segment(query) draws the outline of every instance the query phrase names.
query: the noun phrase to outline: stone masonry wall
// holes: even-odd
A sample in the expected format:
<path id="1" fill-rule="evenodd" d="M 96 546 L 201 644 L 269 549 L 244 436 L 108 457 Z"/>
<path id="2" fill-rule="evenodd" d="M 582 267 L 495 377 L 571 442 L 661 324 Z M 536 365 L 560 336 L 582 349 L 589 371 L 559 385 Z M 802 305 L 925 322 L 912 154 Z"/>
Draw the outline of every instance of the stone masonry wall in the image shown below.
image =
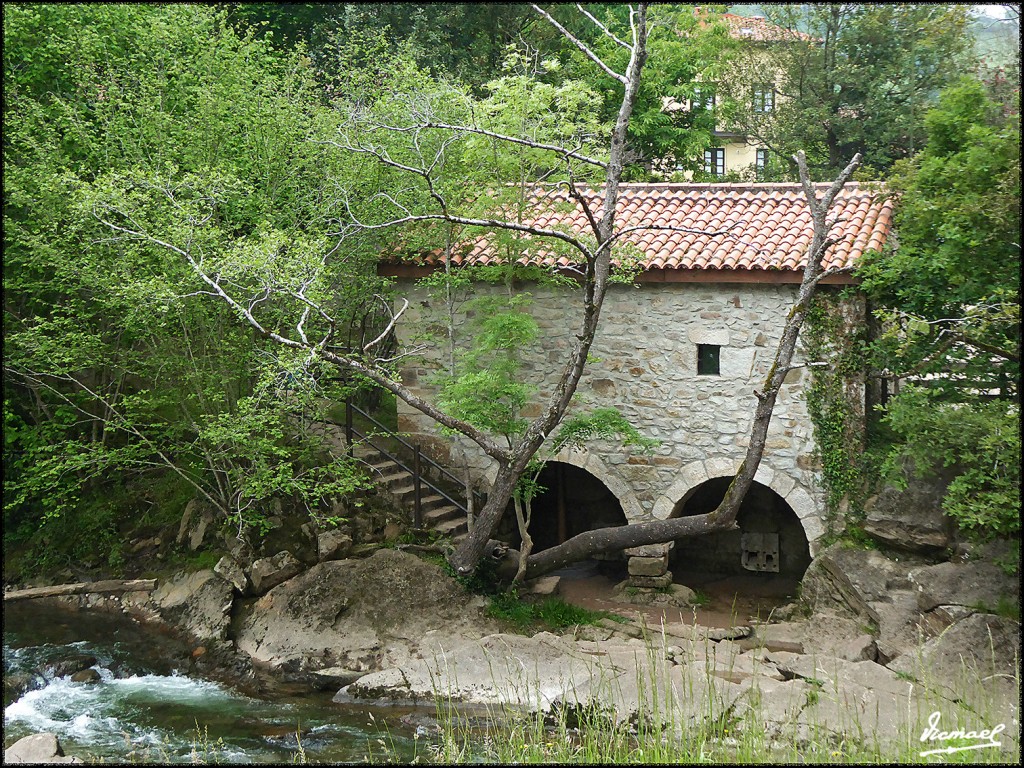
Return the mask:
<path id="1" fill-rule="evenodd" d="M 763 385 L 785 320 L 798 290 L 795 284 L 648 283 L 638 286 L 613 285 L 608 292 L 597 337 L 573 408 L 616 406 L 641 433 L 661 443 L 648 457 L 612 443 L 595 443 L 588 451 L 563 452 L 554 458 L 586 469 L 599 478 L 618 497 L 629 522 L 668 518 L 677 502 L 699 484 L 711 478 L 733 475 L 743 457 L 756 401 L 753 391 Z M 800 519 L 813 553 L 826 528 L 824 506 L 810 420 L 803 397 L 810 369 L 791 370 L 779 395 L 757 481 L 779 493 Z M 522 373 L 541 389 L 524 414 L 535 417 L 550 389 L 543 387 L 560 373 L 578 319 L 579 292 L 522 285 L 535 299 L 531 310 L 543 330 L 538 351 L 530 357 Z M 483 487 L 496 471 L 492 461 L 467 439 L 441 436 L 434 422 L 399 400 L 399 430 L 410 433 L 441 461 L 456 468 L 467 466 Z M 398 331 L 401 344 L 414 345 L 417 337 L 442 315 L 426 293 L 405 283 L 403 293 L 411 304 Z M 405 381 L 417 394 L 431 395 L 430 375 L 447 355 L 437 343 L 428 346 L 428 356 L 404 372 Z M 697 375 L 697 344 L 720 345 L 720 375 Z M 799 345 L 794 363 L 802 362 Z"/>

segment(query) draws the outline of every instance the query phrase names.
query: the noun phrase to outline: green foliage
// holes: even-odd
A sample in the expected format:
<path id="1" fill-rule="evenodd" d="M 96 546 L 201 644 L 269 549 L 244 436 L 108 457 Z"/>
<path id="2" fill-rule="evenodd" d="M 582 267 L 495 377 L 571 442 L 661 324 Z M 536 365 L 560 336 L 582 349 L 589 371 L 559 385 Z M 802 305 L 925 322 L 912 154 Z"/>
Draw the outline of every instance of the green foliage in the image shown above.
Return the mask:
<path id="1" fill-rule="evenodd" d="M 868 535 L 861 526 L 856 523 L 852 523 L 847 525 L 846 529 L 842 532 L 842 539 L 844 546 L 851 548 L 865 550 L 878 550 L 877 542 Z"/>
<path id="2" fill-rule="evenodd" d="M 627 135 L 631 161 L 624 177 L 625 181 L 649 181 L 652 165 L 671 157 L 688 170 L 699 170 L 704 149 L 711 145 L 716 115 L 704 110 L 665 109 L 666 99 L 684 105 L 701 84 L 717 81 L 721 75 L 722 54 L 731 44 L 724 25 L 699 19 L 690 5 L 654 4 L 649 7 L 648 60 Z M 593 62 L 563 39 L 553 43 L 561 49 L 559 56 L 569 74 L 596 84 L 596 90 L 603 95 L 602 118 L 610 122 L 614 119 L 620 103 L 621 85 L 596 69 Z M 573 19 L 557 10 L 552 11 L 615 71 L 625 72 L 629 53 L 588 21 Z M 619 5 L 591 8 L 594 15 L 624 40 L 628 39 L 628 7 Z"/>
<path id="3" fill-rule="evenodd" d="M 227 514 L 268 493 L 290 494 L 315 508 L 322 489 L 351 487 L 353 470 L 339 462 L 323 462 L 310 445 L 297 446 L 285 412 L 295 407 L 311 418 L 338 387 L 309 384 L 304 398 L 258 383 L 284 371 L 309 373 L 301 359 L 269 348 L 238 323 L 226 306 L 208 297 L 184 258 L 155 241 L 182 244 L 243 290 L 258 285 L 270 272 L 285 287 L 307 286 L 307 297 L 327 302 L 338 315 L 338 339 L 341 343 L 368 285 L 377 285 L 370 261 L 356 248 L 325 272 L 322 255 L 329 248 L 322 185 L 341 174 L 307 138 L 327 120 L 309 62 L 301 51 L 283 55 L 249 36 L 234 34 L 211 7 L 190 5 L 26 5 L 4 6 L 4 156 L 5 508 L 5 527 L 41 526 L 97 499 L 124 507 L 103 514 L 125 514 L 133 499 L 108 495 L 110 481 L 136 492 L 170 472 Z M 282 322 L 287 306 L 257 298 L 253 299 Z M 130 237 L 101 223 L 101 218 L 144 235 Z"/>
<path id="4" fill-rule="evenodd" d="M 533 317 L 522 309 L 529 301 L 528 295 L 520 294 L 508 300 L 490 296 L 480 296 L 468 303 L 474 315 L 472 325 L 476 329 L 470 347 L 460 355 L 458 374 L 446 378 L 439 394 L 439 405 L 453 415 L 491 433 L 503 436 L 510 442 L 525 429 L 527 422 L 520 414 L 535 388 L 525 382 L 519 374 L 523 351 L 529 348 L 539 333 L 539 327 Z"/>
<path id="5" fill-rule="evenodd" d="M 982 602 L 973 603 L 970 607 L 980 612 L 999 615 L 1020 622 L 1020 601 L 1011 597 L 1000 595 L 995 606 Z"/>
<path id="6" fill-rule="evenodd" d="M 811 381 L 806 390 L 807 408 L 813 424 L 815 442 L 820 458 L 829 514 L 835 516 L 845 501 L 851 508 L 850 513 L 853 518 L 860 512 L 867 486 L 870 456 L 864 453 L 861 429 L 846 392 L 847 377 L 857 374 L 862 363 L 861 341 L 843 321 L 839 303 L 843 299 L 820 292 L 812 300 L 801 338 L 809 361 L 828 363 L 810 368 Z"/>
<path id="7" fill-rule="evenodd" d="M 938 106 L 927 115 L 928 143 L 915 160 L 900 165 L 890 184 L 900 194 L 895 220 L 899 234 L 899 248 L 868 257 L 859 271 L 865 291 L 877 303 L 885 332 L 875 350 L 876 365 L 896 375 L 934 375 L 932 386 L 945 390 L 951 400 L 971 398 L 976 390 L 999 389 L 1006 396 L 1015 396 L 1019 375 L 1020 313 L 1020 169 L 1019 94 L 1009 103 L 999 103 L 982 83 L 966 77 L 941 95 Z"/>
<path id="8" fill-rule="evenodd" d="M 1019 92 L 1006 100 L 1006 93 L 966 76 L 941 94 L 937 106 L 926 115 L 927 142 L 918 156 L 898 165 L 891 184 L 899 194 L 896 216 L 900 248 L 869 256 L 859 271 L 867 295 L 877 304 L 883 332 L 871 351 L 873 365 L 888 375 L 913 381 L 885 404 L 881 427 L 890 431 L 894 441 L 886 467 L 892 475 L 905 458 L 912 458 L 918 473 L 934 473 L 944 468 L 953 476 L 942 507 L 973 538 L 1012 535 L 1019 531 L 1020 494 L 1019 380 L 1020 314 L 1020 167 Z"/>
<path id="9" fill-rule="evenodd" d="M 908 386 L 887 404 L 884 419 L 900 440 L 890 455 L 886 468 L 895 480 L 902 458 L 911 458 L 919 475 L 931 474 L 941 468 L 954 468 L 956 475 L 950 484 L 943 500 L 943 510 L 956 521 L 959 528 L 974 539 L 986 539 L 998 536 L 1012 536 L 1019 533 L 1021 508 L 1020 498 L 1021 444 L 1019 428 L 1020 413 L 1018 404 L 997 400 L 987 402 L 943 403 L 936 393 L 923 387 Z"/>
<path id="10" fill-rule="evenodd" d="M 577 415 L 565 421 L 560 427 L 551 447 L 552 453 L 567 448 L 581 449 L 590 441 L 602 439 L 606 440 L 619 438 L 624 446 L 636 447 L 641 453 L 650 454 L 660 442 L 655 439 L 645 437 L 614 408 L 607 407 L 596 409 L 588 413 Z"/>
<path id="11" fill-rule="evenodd" d="M 925 143 L 924 115 L 934 103 L 935 95 L 969 68 L 972 41 L 968 28 L 968 6 L 944 4 L 805 4 L 775 5 L 764 8 L 768 19 L 784 28 L 809 33 L 810 39 L 788 41 L 767 46 L 737 45 L 729 83 L 729 107 L 725 110 L 731 124 L 770 147 L 774 155 L 787 159 L 802 148 L 814 175 L 832 178 L 860 151 L 864 166 L 873 170 L 875 179 L 884 176 L 897 160 L 913 156 Z M 768 115 L 753 111 L 750 83 L 776 81 L 776 73 L 782 71 L 774 110 Z M 795 176 L 795 166 L 789 167 L 789 176 Z"/>
<path id="12" fill-rule="evenodd" d="M 712 601 L 711 596 L 701 590 L 695 589 L 692 597 L 689 602 L 692 606 L 703 607 L 709 605 Z"/>

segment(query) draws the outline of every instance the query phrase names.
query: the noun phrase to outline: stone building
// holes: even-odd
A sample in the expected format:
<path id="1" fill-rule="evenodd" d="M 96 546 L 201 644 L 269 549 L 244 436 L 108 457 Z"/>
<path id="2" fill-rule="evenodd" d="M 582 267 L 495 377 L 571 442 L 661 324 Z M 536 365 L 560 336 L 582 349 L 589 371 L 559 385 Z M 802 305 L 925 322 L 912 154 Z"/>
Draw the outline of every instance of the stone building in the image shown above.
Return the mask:
<path id="1" fill-rule="evenodd" d="M 586 529 L 706 512 L 716 507 L 744 455 L 756 400 L 754 391 L 763 385 L 786 317 L 795 299 L 812 233 L 808 208 L 799 184 L 626 184 L 621 187 L 619 228 L 640 227 L 624 237 L 635 249 L 641 267 L 633 282 L 609 287 L 591 357 L 571 410 L 614 405 L 644 435 L 660 442 L 649 456 L 609 441 L 552 455 L 539 481 L 548 489 L 535 503 L 531 533 L 539 551 Z M 792 369 L 778 399 L 757 479 L 739 514 L 740 531 L 678 543 L 672 558 L 690 565 L 801 574 L 829 527 L 812 426 L 804 396 L 811 374 L 807 366 Z M 824 261 L 829 272 L 819 289 L 831 293 L 854 282 L 848 271 L 864 251 L 881 248 L 890 230 L 891 202 L 876 200 L 872 190 L 850 183 L 833 206 L 835 244 Z M 579 290 L 520 283 L 514 290 L 532 293 L 531 311 L 542 329 L 542 338 L 521 369 L 540 389 L 523 415 L 535 415 L 548 392 L 543 385 L 557 376 L 579 319 Z M 492 461 L 467 439 L 441 435 L 432 420 L 399 401 L 399 430 L 409 433 L 439 460 L 457 469 L 465 467 L 483 489 L 496 470 Z M 413 348 L 422 330 L 439 321 L 444 308 L 414 280 L 443 265 L 437 254 L 409 263 L 382 265 L 382 271 L 395 277 L 410 305 L 397 330 L 402 347 Z M 445 363 L 442 346 L 432 346 L 404 370 L 405 381 L 416 393 L 431 395 L 431 375 Z M 565 193 L 550 192 L 533 221 L 584 229 L 582 210 L 565 205 Z M 494 262 L 496 258 L 485 236 L 451 259 L 453 267 Z M 540 251 L 524 255 L 520 261 L 558 266 L 572 273 L 567 258 Z M 850 322 L 863 322 L 864 303 L 849 298 L 844 313 Z M 863 385 L 851 388 L 863 412 Z M 507 290 L 480 284 L 479 291 Z M 798 346 L 796 363 L 806 362 Z"/>

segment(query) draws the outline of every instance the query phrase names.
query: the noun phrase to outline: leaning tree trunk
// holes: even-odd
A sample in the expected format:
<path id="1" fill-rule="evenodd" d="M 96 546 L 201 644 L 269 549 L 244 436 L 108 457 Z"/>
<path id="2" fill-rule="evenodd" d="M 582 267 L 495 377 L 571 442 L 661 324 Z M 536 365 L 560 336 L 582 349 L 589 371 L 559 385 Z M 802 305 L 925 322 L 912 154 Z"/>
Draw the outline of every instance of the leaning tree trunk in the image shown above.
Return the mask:
<path id="1" fill-rule="evenodd" d="M 633 36 L 629 63 L 624 75 L 611 71 L 587 48 L 539 8 L 535 8 L 588 56 L 624 85 L 624 96 L 612 131 L 601 215 L 597 219 L 574 186 L 570 183 L 570 194 L 586 211 L 598 243 L 597 250 L 587 257 L 583 319 L 572 351 L 545 412 L 531 423 L 505 463 L 499 463 L 498 474 L 490 490 L 487 501 L 477 518 L 474 527 L 449 559 L 449 563 L 457 572 L 465 574 L 474 570 L 487 550 L 489 542 L 506 510 L 516 483 L 533 457 L 564 416 L 581 377 L 596 333 L 610 273 L 618 191 L 625 165 L 626 142 L 629 123 L 639 90 L 642 70 L 647 58 L 646 5 L 630 11 Z"/>

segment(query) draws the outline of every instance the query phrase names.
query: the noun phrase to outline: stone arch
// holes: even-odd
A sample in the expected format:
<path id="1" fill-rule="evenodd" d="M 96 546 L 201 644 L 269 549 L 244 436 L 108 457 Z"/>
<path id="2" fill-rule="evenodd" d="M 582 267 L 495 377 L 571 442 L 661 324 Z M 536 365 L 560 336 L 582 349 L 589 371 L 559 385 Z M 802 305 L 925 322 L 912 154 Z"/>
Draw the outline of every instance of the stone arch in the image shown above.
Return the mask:
<path id="1" fill-rule="evenodd" d="M 634 523 L 648 519 L 636 498 L 635 493 L 626 482 L 599 457 L 586 451 L 575 449 L 563 449 L 547 460 L 568 464 L 587 471 L 603 483 L 616 498 L 621 506 L 627 522 Z M 497 475 L 497 465 L 492 461 L 483 475 L 489 484 L 494 482 Z"/>
<path id="2" fill-rule="evenodd" d="M 529 527 L 534 552 L 539 552 L 562 543 L 577 535 L 591 530 L 629 525 L 620 501 L 604 482 L 586 468 L 553 459 L 547 462 L 537 476 L 540 489 L 532 501 L 532 515 Z"/>
<path id="3" fill-rule="evenodd" d="M 794 586 L 803 576 L 812 559 L 803 526 L 789 503 L 767 485 L 754 481 L 739 507 L 735 528 L 714 532 L 698 538 L 687 537 L 676 541 L 671 562 L 673 569 L 691 573 L 691 578 L 712 575 L 723 577 L 747 577 L 756 572 L 760 581 L 769 576 L 776 583 Z M 727 474 L 710 479 L 690 490 L 675 506 L 672 517 L 707 514 L 719 505 L 733 477 Z"/>
<path id="4" fill-rule="evenodd" d="M 805 534 L 812 558 L 817 554 L 825 529 L 818 505 L 809 493 L 787 474 L 775 470 L 762 461 L 755 475 L 755 481 L 775 492 L 787 503 L 799 520 Z M 734 476 L 742 460 L 714 457 L 692 462 L 681 469 L 675 481 L 657 500 L 653 508 L 653 518 L 663 520 L 669 518 L 676 504 L 702 484 L 717 477 Z"/>
<path id="5" fill-rule="evenodd" d="M 588 472 L 601 481 L 616 498 L 621 506 L 628 523 L 640 522 L 645 516 L 634 492 L 625 481 L 598 456 L 585 451 L 570 449 L 563 449 L 549 460 L 572 465 Z"/>

